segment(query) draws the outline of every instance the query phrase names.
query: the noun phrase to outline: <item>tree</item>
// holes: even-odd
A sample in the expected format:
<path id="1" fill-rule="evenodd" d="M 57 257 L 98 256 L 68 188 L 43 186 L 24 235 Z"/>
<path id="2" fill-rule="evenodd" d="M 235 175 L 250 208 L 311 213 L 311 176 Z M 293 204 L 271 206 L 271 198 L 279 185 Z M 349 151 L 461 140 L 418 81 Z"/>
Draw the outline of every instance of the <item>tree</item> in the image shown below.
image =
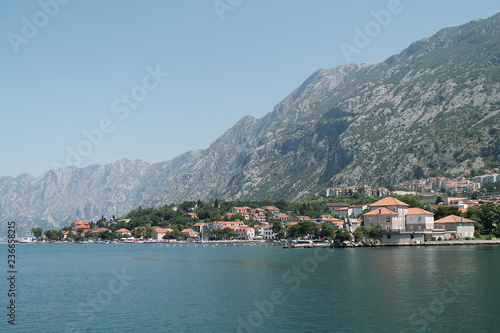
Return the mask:
<path id="1" fill-rule="evenodd" d="M 232 221 L 244 221 L 244 218 L 242 214 L 241 213 L 237 213 L 237 214 L 230 216 L 229 220 Z"/>
<path id="2" fill-rule="evenodd" d="M 276 200 L 275 206 L 279 209 L 281 210 L 279 211 L 285 211 L 288 204 L 285 200 L 281 199 L 277 201 Z"/>
<path id="3" fill-rule="evenodd" d="M 500 206 L 498 206 L 493 203 L 488 203 L 483 205 L 478 209 L 470 209 L 467 213 L 467 218 L 471 219 L 477 222 L 476 226 L 480 229 L 483 234 L 495 233 L 500 234 Z"/>
<path id="4" fill-rule="evenodd" d="M 211 235 L 211 239 L 227 239 L 236 238 L 238 235 L 230 228 L 221 228 L 223 229 L 219 229 L 212 231 Z"/>
<path id="5" fill-rule="evenodd" d="M 244 221 L 244 222 L 247 226 L 254 227 L 255 225 L 259 225 L 257 224 L 259 223 L 252 218 L 248 218 L 250 219 Z"/>
<path id="6" fill-rule="evenodd" d="M 336 230 L 335 234 L 334 239 L 337 240 L 341 242 L 345 241 L 349 241 L 352 239 L 351 235 L 348 231 L 344 230 Z"/>
<path id="7" fill-rule="evenodd" d="M 102 240 L 113 240 L 114 238 L 114 237 L 113 233 L 109 230 L 108 231 L 107 229 L 100 233 L 99 234 L 99 238 Z"/>
<path id="8" fill-rule="evenodd" d="M 450 215 L 454 215 L 461 216 L 461 213 L 458 207 L 454 206 L 440 206 L 434 211 L 435 217 L 434 215 L 434 220 L 438 220 L 445 217 Z"/>
<path id="9" fill-rule="evenodd" d="M 59 240 L 62 238 L 62 234 L 59 230 L 55 230 L 54 229 L 50 230 L 46 230 L 44 233 L 44 234 L 48 240 Z"/>
<path id="10" fill-rule="evenodd" d="M 299 235 L 305 236 L 306 235 L 313 235 L 318 229 L 317 225 L 315 222 L 309 221 L 302 221 L 298 223 L 299 229 Z"/>
<path id="11" fill-rule="evenodd" d="M 297 238 L 300 234 L 299 229 L 300 231 L 300 227 L 299 224 L 295 224 L 288 229 L 287 233 L 288 237 L 293 238 Z"/>
<path id="12" fill-rule="evenodd" d="M 331 225 L 325 222 L 321 224 L 321 230 L 320 235 L 322 238 L 326 238 L 333 237 L 335 233 L 335 228 Z"/>
<path id="13" fill-rule="evenodd" d="M 363 226 L 359 226 L 361 227 L 357 227 L 353 233 L 354 236 L 356 241 L 359 242 L 363 240 L 368 232 L 368 230 Z"/>
<path id="14" fill-rule="evenodd" d="M 405 195 L 399 198 L 399 199 L 404 202 L 408 204 L 412 208 L 423 208 L 424 205 L 414 196 L 410 195 Z"/>
<path id="15" fill-rule="evenodd" d="M 367 234 L 369 238 L 376 240 L 380 239 L 382 235 L 382 226 L 377 224 L 376 224 L 374 225 L 373 225 L 368 229 L 368 233 Z"/>
<path id="16" fill-rule="evenodd" d="M 43 233 L 43 229 L 40 227 L 33 227 L 31 230 L 31 231 L 34 235 L 34 237 L 39 238 L 41 237 Z"/>
<path id="17" fill-rule="evenodd" d="M 281 232 L 282 230 L 283 232 L 283 226 L 281 222 L 279 221 L 274 221 L 272 225 L 272 228 L 273 232 L 277 234 Z"/>

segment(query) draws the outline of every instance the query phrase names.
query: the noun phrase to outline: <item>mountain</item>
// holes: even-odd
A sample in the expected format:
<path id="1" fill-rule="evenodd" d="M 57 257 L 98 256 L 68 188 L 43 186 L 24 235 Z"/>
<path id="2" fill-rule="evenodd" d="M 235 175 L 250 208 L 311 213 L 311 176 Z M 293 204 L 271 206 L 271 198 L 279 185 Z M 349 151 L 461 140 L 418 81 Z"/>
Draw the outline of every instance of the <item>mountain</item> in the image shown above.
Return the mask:
<path id="1" fill-rule="evenodd" d="M 399 54 L 374 64 L 350 64 L 331 69 L 319 69 L 261 120 L 247 115 L 203 151 L 191 151 L 171 161 L 155 164 L 125 160 L 102 166 L 54 169 L 38 178 L 25 175 L 15 178 L 0 178 L 0 222 L 15 219 L 28 224 L 64 225 L 75 218 L 94 220 L 102 216 L 120 215 L 139 205 L 156 206 L 187 200 L 236 199 L 296 199 L 321 192 L 326 186 L 352 184 L 393 184 L 405 180 L 500 164 L 500 13 L 486 20 L 476 20 L 462 26 L 443 29 L 435 35 L 413 43 Z"/>
<path id="2" fill-rule="evenodd" d="M 403 180 L 482 167 L 486 163 L 498 164 L 500 153 L 500 67 L 500 13 L 486 20 L 477 20 L 459 27 L 443 29 L 434 36 L 415 42 L 399 54 L 375 64 L 351 64 L 327 70 L 320 69 L 262 119 L 245 117 L 216 141 L 196 159 L 185 165 L 148 200 L 149 204 L 158 205 L 167 202 L 189 199 L 249 199 L 278 198 L 297 199 L 309 193 L 317 193 L 327 186 L 346 184 L 394 184 Z"/>
<path id="3" fill-rule="evenodd" d="M 167 179 L 173 176 L 178 169 L 185 163 L 198 156 L 199 151 L 190 151 L 173 160 L 154 164 L 149 164 L 142 161 L 131 161 L 126 159 L 114 162 L 108 165 L 95 165 L 80 169 L 75 167 L 56 168 L 37 178 L 27 174 L 16 177 L 6 177 L 0 178 L 0 221 L 5 227 L 5 222 L 12 220 L 17 221 L 16 227 L 26 233 L 34 224 L 46 229 L 67 225 L 76 219 L 87 219 L 96 221 L 103 215 L 109 217 L 126 213 L 143 202 Z"/>

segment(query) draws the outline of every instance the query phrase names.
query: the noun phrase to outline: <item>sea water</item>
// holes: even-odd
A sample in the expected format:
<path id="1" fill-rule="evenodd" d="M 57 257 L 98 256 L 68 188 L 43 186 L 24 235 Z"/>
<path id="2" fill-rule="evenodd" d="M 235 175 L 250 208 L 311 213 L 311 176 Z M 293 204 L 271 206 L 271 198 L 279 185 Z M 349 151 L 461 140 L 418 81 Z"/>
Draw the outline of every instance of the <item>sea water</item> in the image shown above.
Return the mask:
<path id="1" fill-rule="evenodd" d="M 28 332 L 498 332 L 500 328 L 500 246 L 406 247 L 322 249 L 284 249 L 280 246 L 173 245 L 157 244 L 16 244 L 16 313 L 15 326 L 8 324 L 9 288 L 6 245 L 0 246 L 5 258 L 0 286 L 3 313 L 1 317 L 0 332 Z"/>

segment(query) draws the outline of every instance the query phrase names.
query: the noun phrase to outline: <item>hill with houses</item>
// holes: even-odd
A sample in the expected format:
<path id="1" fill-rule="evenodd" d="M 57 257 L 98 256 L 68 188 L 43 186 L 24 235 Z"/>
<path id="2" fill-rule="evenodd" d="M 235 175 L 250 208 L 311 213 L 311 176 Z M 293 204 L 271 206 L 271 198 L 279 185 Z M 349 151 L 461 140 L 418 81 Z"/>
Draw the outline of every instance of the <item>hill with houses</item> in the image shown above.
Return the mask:
<path id="1" fill-rule="evenodd" d="M 468 239 L 500 236 L 500 197 L 493 197 L 489 200 L 443 197 L 444 201 L 426 205 L 415 196 L 367 196 L 360 194 L 356 196 L 343 196 L 343 202 L 334 202 L 327 198 L 319 198 L 315 200 L 302 202 L 271 201 L 259 202 L 217 202 L 212 204 L 201 202 L 184 202 L 178 206 L 171 205 L 156 209 L 138 209 L 131 212 L 124 217 L 107 219 L 103 216 L 98 222 L 77 221 L 61 230 L 34 230 L 39 238 L 54 241 L 106 241 L 119 240 L 127 242 L 158 242 L 182 240 L 190 241 L 211 240 L 266 240 L 306 238 L 354 240 L 362 240 L 367 237 L 375 238 L 384 243 L 409 244 L 419 244 L 432 239 Z"/>
<path id="2" fill-rule="evenodd" d="M 123 215 L 135 207 L 160 207 L 189 200 L 212 202 L 217 198 L 227 200 L 303 200 L 322 193 L 328 187 L 344 187 L 350 184 L 375 184 L 396 186 L 412 179 L 427 179 L 446 174 L 455 175 L 500 167 L 500 13 L 485 20 L 475 20 L 461 26 L 443 29 L 433 36 L 417 41 L 401 52 L 377 63 L 367 64 L 350 64 L 330 69 L 319 69 L 261 119 L 247 115 L 204 150 L 193 150 L 171 161 L 151 164 L 145 162 L 124 160 L 101 166 L 56 168 L 37 178 L 27 175 L 0 178 L 0 222 L 3 226 L 9 220 L 17 220 L 19 227 L 41 226 L 45 228 L 59 227 L 77 219 L 96 220 L 101 216 Z"/>

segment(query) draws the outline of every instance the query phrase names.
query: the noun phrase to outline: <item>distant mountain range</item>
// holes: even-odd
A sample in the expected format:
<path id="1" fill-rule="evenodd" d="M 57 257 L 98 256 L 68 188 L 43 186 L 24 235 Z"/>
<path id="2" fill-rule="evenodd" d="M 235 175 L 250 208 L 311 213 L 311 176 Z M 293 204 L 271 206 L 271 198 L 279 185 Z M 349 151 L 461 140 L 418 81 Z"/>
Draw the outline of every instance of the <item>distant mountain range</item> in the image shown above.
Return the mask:
<path id="1" fill-rule="evenodd" d="M 26 226 L 35 224 L 45 227 L 66 225 L 76 218 L 94 220 L 102 216 L 121 215 L 140 205 L 157 206 L 186 200 L 239 199 L 296 199 L 321 192 L 327 186 L 347 184 L 394 184 L 404 180 L 446 173 L 454 173 L 500 163 L 500 13 L 486 20 L 476 20 L 462 26 L 443 29 L 433 36 L 415 42 L 399 54 L 375 64 L 351 64 L 331 69 L 319 69 L 261 120 L 247 115 L 215 141 L 207 150 L 189 152 L 170 161 L 155 164 L 125 160 L 102 166 L 56 168 L 37 178 L 28 175 L 0 178 L 0 222 L 15 220 Z"/>

